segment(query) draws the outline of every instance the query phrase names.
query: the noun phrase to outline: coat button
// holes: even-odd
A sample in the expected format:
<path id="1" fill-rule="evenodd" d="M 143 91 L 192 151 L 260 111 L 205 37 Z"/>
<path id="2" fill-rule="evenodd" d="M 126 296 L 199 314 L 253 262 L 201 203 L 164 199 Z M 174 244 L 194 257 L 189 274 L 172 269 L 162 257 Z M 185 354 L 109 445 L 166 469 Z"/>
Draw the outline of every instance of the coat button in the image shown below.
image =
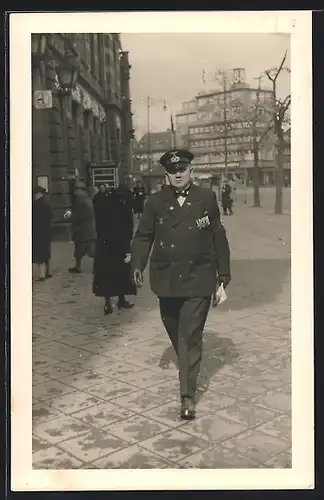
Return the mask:
<path id="1" fill-rule="evenodd" d="M 189 225 L 188 230 L 192 230 L 192 226 L 190 226 Z"/>
<path id="2" fill-rule="evenodd" d="M 173 244 L 171 244 L 171 248 L 174 248 L 176 246 Z"/>
<path id="3" fill-rule="evenodd" d="M 180 273 L 179 278 L 182 278 L 184 276 L 181 274 Z"/>

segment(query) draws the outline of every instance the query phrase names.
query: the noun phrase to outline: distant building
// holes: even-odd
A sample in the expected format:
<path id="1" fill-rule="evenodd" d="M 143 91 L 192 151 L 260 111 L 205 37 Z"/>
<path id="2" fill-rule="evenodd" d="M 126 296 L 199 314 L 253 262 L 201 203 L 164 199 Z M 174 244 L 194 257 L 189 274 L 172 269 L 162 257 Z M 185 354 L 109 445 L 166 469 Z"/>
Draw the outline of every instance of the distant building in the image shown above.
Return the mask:
<path id="1" fill-rule="evenodd" d="M 253 135 L 252 128 L 253 106 L 257 107 L 259 114 L 257 125 L 257 131 L 259 136 L 263 134 L 268 124 L 268 114 L 273 104 L 272 91 L 264 89 L 251 88 L 244 80 L 244 72 L 241 68 L 240 73 L 243 77 L 238 82 L 228 86 L 226 92 L 222 89 L 200 93 L 191 101 L 183 103 L 181 111 L 176 114 L 176 126 L 177 136 L 181 136 L 181 142 L 192 151 L 195 156 L 193 163 L 195 173 L 208 172 L 212 174 L 214 183 L 219 183 L 226 172 L 229 177 L 244 177 L 249 183 L 252 179 L 252 169 L 254 165 L 253 154 Z M 275 139 L 273 133 L 269 132 L 261 144 L 259 155 L 260 179 L 261 184 L 274 183 L 275 161 Z M 290 155 L 286 155 L 285 174 L 290 184 Z"/>
<path id="2" fill-rule="evenodd" d="M 135 178 L 142 178 L 148 186 L 149 183 L 152 188 L 160 181 L 164 182 L 165 177 L 163 168 L 160 166 L 159 161 L 163 153 L 172 148 L 173 140 L 171 130 L 167 130 L 166 132 L 160 132 L 150 133 L 150 138 L 147 133 L 133 146 L 133 169 L 132 171 Z M 149 162 L 149 156 L 150 154 L 151 162 Z M 149 171 L 149 164 L 151 169 Z"/>

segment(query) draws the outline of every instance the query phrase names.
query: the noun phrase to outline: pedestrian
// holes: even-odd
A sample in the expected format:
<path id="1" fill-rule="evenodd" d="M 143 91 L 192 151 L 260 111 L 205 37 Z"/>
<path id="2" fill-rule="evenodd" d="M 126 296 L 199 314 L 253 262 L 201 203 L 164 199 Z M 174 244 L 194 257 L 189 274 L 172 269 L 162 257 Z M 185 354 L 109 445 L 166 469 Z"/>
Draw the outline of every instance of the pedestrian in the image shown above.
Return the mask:
<path id="1" fill-rule="evenodd" d="M 70 268 L 69 267 L 69 272 L 75 274 L 80 274 L 82 271 L 82 259 L 87 255 L 90 257 L 94 257 L 96 237 L 95 219 L 93 203 L 83 182 L 77 182 L 74 189 L 74 201 L 72 207 L 72 211 L 67 211 L 64 216 L 66 218 L 71 220 L 72 224 L 72 230 L 74 245 L 74 250 L 75 266 Z"/>
<path id="2" fill-rule="evenodd" d="M 117 305 L 118 309 L 131 309 L 134 305 L 127 300 L 125 295 L 137 295 L 137 289 L 132 279 L 131 260 L 131 242 L 133 235 L 133 216 L 129 201 L 129 195 L 123 187 L 119 187 L 108 196 L 97 215 L 97 239 L 93 274 L 93 292 L 96 296 L 105 298 L 104 315 L 110 314 L 114 311 L 111 302 L 111 297 L 118 297 L 118 301 Z"/>
<path id="3" fill-rule="evenodd" d="M 221 192 L 221 198 L 224 215 L 228 214 L 233 215 L 232 204 L 232 200 L 231 196 L 232 190 L 227 180 L 228 179 L 225 179 Z"/>
<path id="4" fill-rule="evenodd" d="M 51 251 L 51 226 L 53 217 L 53 213 L 50 205 L 46 197 L 46 190 L 40 186 L 37 186 L 34 190 L 34 196 L 32 210 L 32 256 L 33 264 L 38 265 L 39 274 L 38 281 L 43 281 L 47 278 L 52 278 L 52 275 L 50 267 Z"/>
<path id="5" fill-rule="evenodd" d="M 143 212 L 145 203 L 147 196 L 146 190 L 144 185 L 141 181 L 137 181 L 135 186 L 133 190 L 134 202 L 134 212 L 136 216 L 137 216 L 139 220 Z"/>
<path id="6" fill-rule="evenodd" d="M 149 197 L 133 241 L 132 250 L 132 265 L 135 284 L 140 287 L 143 281 L 143 274 L 152 248 L 150 264 L 150 282 L 152 291 L 159 297 L 161 318 L 178 358 L 181 404 L 180 416 L 184 419 L 195 419 L 195 395 L 202 354 L 202 334 L 207 317 L 213 293 L 222 282 L 225 288 L 230 280 L 230 252 L 225 230 L 221 222 L 219 210 L 215 194 L 212 190 L 200 188 L 191 182 L 193 154 L 186 149 L 168 151 L 161 157 L 160 162 L 165 169 L 170 184 L 164 190 Z"/>

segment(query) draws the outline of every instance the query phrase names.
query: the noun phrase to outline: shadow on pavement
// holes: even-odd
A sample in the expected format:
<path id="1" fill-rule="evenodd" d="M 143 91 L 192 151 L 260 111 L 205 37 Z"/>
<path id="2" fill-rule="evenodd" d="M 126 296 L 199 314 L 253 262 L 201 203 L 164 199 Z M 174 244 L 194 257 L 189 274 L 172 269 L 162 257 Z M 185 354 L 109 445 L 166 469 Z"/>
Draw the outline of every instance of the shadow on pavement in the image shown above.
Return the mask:
<path id="1" fill-rule="evenodd" d="M 203 337 L 204 341 L 203 346 L 203 358 L 201 364 L 200 374 L 198 380 L 198 389 L 196 399 L 198 403 L 203 394 L 208 390 L 211 378 L 223 367 L 226 365 L 230 365 L 239 355 L 231 338 L 226 337 L 222 337 L 213 331 L 208 330 L 204 330 Z M 170 363 L 174 363 L 178 369 L 178 364 L 176 354 L 171 344 L 163 353 L 160 360 L 159 365 L 162 368 L 167 368 Z"/>
<path id="2" fill-rule="evenodd" d="M 273 303 L 278 295 L 282 292 L 285 283 L 289 283 L 290 279 L 290 259 L 252 259 L 250 260 L 233 260 L 231 264 L 232 272 L 232 280 L 228 287 L 227 294 L 228 298 L 224 303 L 219 306 L 219 311 L 240 310 L 247 308 L 255 307 Z M 288 285 L 287 294 L 289 289 Z"/>

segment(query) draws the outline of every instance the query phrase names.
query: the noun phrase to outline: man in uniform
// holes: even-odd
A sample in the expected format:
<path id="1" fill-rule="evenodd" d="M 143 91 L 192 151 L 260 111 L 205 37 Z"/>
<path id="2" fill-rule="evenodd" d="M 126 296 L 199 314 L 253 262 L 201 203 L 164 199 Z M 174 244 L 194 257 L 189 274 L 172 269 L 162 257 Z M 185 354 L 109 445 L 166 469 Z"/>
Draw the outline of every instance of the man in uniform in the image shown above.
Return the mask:
<path id="1" fill-rule="evenodd" d="M 133 241 L 132 250 L 132 261 L 134 280 L 137 286 L 142 286 L 143 274 L 153 245 L 150 263 L 150 282 L 152 291 L 159 297 L 161 318 L 178 357 L 181 403 L 181 419 L 195 419 L 195 395 L 202 353 L 202 334 L 209 310 L 211 299 L 218 283 L 226 287 L 230 280 L 230 252 L 225 230 L 221 222 L 219 208 L 213 191 L 195 186 L 191 181 L 192 168 L 190 164 L 193 158 L 192 153 L 186 150 L 172 150 L 161 156 L 160 163 L 165 169 L 169 184 L 161 191 L 151 196 L 148 200 Z"/>

